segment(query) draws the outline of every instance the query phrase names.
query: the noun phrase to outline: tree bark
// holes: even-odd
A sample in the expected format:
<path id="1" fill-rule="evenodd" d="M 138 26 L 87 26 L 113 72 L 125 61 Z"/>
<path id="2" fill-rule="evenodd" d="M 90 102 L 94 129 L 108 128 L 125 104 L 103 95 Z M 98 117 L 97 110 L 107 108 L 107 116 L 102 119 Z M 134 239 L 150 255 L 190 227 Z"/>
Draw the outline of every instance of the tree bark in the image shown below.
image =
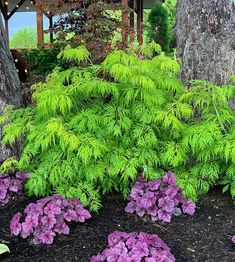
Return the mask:
<path id="1" fill-rule="evenodd" d="M 229 83 L 231 76 L 235 74 L 235 8 L 233 0 L 202 0 L 198 1 L 192 0 L 178 0 L 177 13 L 177 18 L 175 30 L 177 45 L 177 56 L 181 59 L 182 65 L 181 79 L 187 85 L 189 80 L 199 79 L 208 81 L 218 85 Z"/>
<path id="2" fill-rule="evenodd" d="M 3 25 L 1 15 L 0 16 L 0 113 L 1 115 L 4 109 L 7 104 L 12 104 L 18 107 L 21 105 L 21 86 L 20 82 L 14 62 L 6 40 L 6 34 Z M 2 133 L 2 129 L 0 129 L 0 162 L 3 162 L 5 159 L 13 154 L 14 150 L 5 146 L 1 142 Z"/>

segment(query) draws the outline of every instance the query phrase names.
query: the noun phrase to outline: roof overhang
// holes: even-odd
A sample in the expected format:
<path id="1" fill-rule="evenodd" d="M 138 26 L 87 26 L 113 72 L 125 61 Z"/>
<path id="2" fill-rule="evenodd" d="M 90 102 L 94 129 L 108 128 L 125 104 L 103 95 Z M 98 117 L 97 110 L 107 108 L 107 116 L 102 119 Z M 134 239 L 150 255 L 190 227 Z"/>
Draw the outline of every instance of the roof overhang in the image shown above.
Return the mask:
<path id="1" fill-rule="evenodd" d="M 35 5 L 33 4 L 31 0 L 26 0 L 17 10 L 17 12 L 32 12 L 36 11 Z M 10 12 L 16 7 L 18 6 L 21 1 L 19 0 L 8 0 L 8 12 Z M 145 9 L 149 9 L 153 7 L 156 1 L 157 0 L 143 0 L 143 8 Z M 136 1 L 138 0 L 134 0 Z"/>

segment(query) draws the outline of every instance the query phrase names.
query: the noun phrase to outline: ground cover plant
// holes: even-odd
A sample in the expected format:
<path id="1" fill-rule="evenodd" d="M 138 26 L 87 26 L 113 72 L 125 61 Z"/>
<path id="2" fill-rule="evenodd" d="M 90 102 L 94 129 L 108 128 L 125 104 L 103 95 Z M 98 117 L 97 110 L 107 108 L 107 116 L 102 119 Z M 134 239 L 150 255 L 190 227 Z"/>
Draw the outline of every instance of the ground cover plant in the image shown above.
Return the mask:
<path id="1" fill-rule="evenodd" d="M 166 261 L 171 262 L 175 261 L 175 257 L 171 254 L 170 249 L 157 235 L 153 234 L 148 234 L 143 232 L 139 233 L 133 232 L 131 233 L 115 231 L 108 236 L 108 247 L 100 254 L 91 258 L 90 262 L 100 262 L 104 261 L 111 262 L 115 261 L 124 262 L 153 262 L 157 261 L 160 262 Z"/>
<path id="2" fill-rule="evenodd" d="M 15 172 L 17 173 L 14 175 L 4 174 L 0 174 L 0 205 L 4 205 L 8 203 L 12 198 L 13 196 L 18 195 L 18 196 L 22 195 L 23 191 L 23 183 L 28 179 L 29 175 L 28 173 Z"/>
<path id="3" fill-rule="evenodd" d="M 59 195 L 80 199 L 84 206 L 88 206 L 93 210 L 98 210 L 101 204 L 100 196 L 112 190 L 118 190 L 127 198 L 130 188 L 136 180 L 137 174 L 142 173 L 145 178 L 152 180 L 160 177 L 168 170 L 174 170 L 179 185 L 188 199 L 195 201 L 201 195 L 206 193 L 210 187 L 223 180 L 226 190 L 230 189 L 231 195 L 235 195 L 234 165 L 235 161 L 234 142 L 234 115 L 228 103 L 234 95 L 234 86 L 216 86 L 203 81 L 193 81 L 191 89 L 187 90 L 177 77 L 180 67 L 176 61 L 164 55 L 157 44 L 144 45 L 134 52 L 133 50 L 125 52 L 117 50 L 112 53 L 99 65 L 92 65 L 88 50 L 83 46 L 72 48 L 68 47 L 60 53 L 60 58 L 72 64 L 68 70 L 57 68 L 47 78 L 46 82 L 33 86 L 33 98 L 35 105 L 18 109 L 7 107 L 0 121 L 7 122 L 3 131 L 3 142 L 11 144 L 23 136 L 25 138 L 20 159 L 9 159 L 3 165 L 3 170 L 13 166 L 20 170 L 31 172 L 26 188 L 29 195 L 44 196 L 56 191 Z"/>
<path id="4" fill-rule="evenodd" d="M 67 200 L 59 196 L 50 196 L 39 200 L 35 203 L 31 203 L 25 208 L 24 213 L 25 213 L 23 222 L 20 222 L 22 216 L 19 212 L 15 214 L 11 221 L 10 227 L 12 235 L 17 236 L 19 235 L 23 238 L 31 237 L 33 244 L 52 244 L 57 233 L 58 234 L 63 234 L 68 235 L 70 230 L 66 222 L 71 222 L 71 221 L 83 223 L 88 219 L 92 217 L 89 211 L 83 208 L 79 200 L 75 199 L 69 199 Z"/>
<path id="5" fill-rule="evenodd" d="M 131 193 L 128 198 L 129 202 L 124 210 L 129 213 L 133 213 L 135 212 L 141 217 L 145 216 L 150 216 L 153 221 L 161 220 L 165 222 L 170 222 L 173 216 L 177 216 L 183 213 L 191 215 L 195 213 L 196 208 L 195 204 L 191 201 L 187 200 L 184 196 L 181 189 L 177 186 L 175 178 L 173 172 L 169 172 L 161 179 L 155 180 L 147 182 L 142 176 L 139 176 L 136 182 L 131 191 Z"/>

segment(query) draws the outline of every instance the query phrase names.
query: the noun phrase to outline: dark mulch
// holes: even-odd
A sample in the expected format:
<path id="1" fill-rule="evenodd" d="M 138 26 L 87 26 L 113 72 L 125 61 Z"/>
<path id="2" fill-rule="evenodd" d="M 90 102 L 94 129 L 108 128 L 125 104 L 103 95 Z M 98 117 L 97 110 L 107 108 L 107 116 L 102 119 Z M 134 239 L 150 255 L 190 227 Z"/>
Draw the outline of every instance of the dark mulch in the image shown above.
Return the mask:
<path id="1" fill-rule="evenodd" d="M 221 194 L 221 189 L 216 188 L 210 192 L 207 196 L 203 197 L 199 203 L 196 215 L 192 217 L 184 215 L 174 218 L 170 224 L 160 222 L 154 223 L 148 220 L 143 220 L 138 218 L 133 215 L 128 215 L 123 211 L 125 204 L 120 197 L 116 195 L 108 196 L 103 203 L 103 207 L 98 214 L 93 215 L 92 219 L 83 225 L 73 225 L 70 236 L 59 236 L 52 246 L 33 246 L 26 240 L 15 237 L 11 238 L 9 232 L 9 222 L 13 214 L 24 209 L 29 200 L 20 201 L 16 201 L 3 208 L 0 208 L 0 243 L 4 241 L 8 244 L 11 250 L 11 254 L 6 257 L 3 261 L 18 262 L 51 262 L 55 261 L 62 262 L 71 262 L 75 261 L 82 262 L 88 262 L 91 256 L 103 250 L 106 246 L 106 242 L 108 234 L 116 230 L 127 231 L 143 231 L 158 234 L 170 247 L 178 262 L 194 262 L 198 261 L 203 262 L 235 262 L 235 246 L 233 246 L 229 239 L 235 232 L 235 207 L 232 202 L 230 196 Z"/>

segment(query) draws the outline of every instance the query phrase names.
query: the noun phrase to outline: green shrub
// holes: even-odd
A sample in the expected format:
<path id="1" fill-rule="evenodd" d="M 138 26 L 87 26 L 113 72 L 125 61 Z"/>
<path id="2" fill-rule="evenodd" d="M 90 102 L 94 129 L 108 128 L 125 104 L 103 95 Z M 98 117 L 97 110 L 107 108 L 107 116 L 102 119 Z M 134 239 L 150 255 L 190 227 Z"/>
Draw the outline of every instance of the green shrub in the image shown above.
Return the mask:
<path id="1" fill-rule="evenodd" d="M 184 187 L 184 192 L 188 198 L 195 200 L 221 179 L 229 180 L 234 196 L 235 145 L 234 114 L 227 103 L 234 94 L 234 86 L 215 86 L 202 81 L 195 81 L 191 89 L 187 91 L 177 77 L 180 67 L 177 62 L 165 56 L 156 44 L 142 46 L 139 52 L 141 59 L 135 54 L 115 50 L 99 65 L 93 65 L 90 61 L 88 51 L 83 47 L 72 49 L 68 48 L 59 55 L 70 62 L 73 57 L 80 64 L 66 70 L 56 69 L 47 78 L 46 82 L 33 86 L 35 106 L 18 109 L 7 107 L 1 121 L 8 121 L 4 128 L 3 142 L 11 144 L 23 135 L 25 139 L 20 160 L 9 159 L 2 166 L 2 173 L 14 166 L 20 170 L 31 172 L 27 187 L 29 195 L 43 196 L 55 192 L 67 197 L 77 197 L 94 211 L 100 207 L 100 195 L 116 189 L 126 197 L 130 187 L 135 181 L 138 172 L 143 172 L 145 177 L 152 179 L 158 178 L 167 170 L 174 170 L 180 187 Z M 153 52 L 160 52 L 158 56 L 151 58 Z"/>
<path id="2" fill-rule="evenodd" d="M 57 57 L 61 50 L 62 46 L 58 44 L 54 44 L 54 45 L 48 48 L 42 47 L 34 49 L 30 49 L 22 51 L 22 53 L 24 60 L 28 63 L 31 76 L 38 76 L 45 75 L 49 73 L 57 66 L 61 66 L 66 65 L 60 61 L 58 61 Z"/>
<path id="3" fill-rule="evenodd" d="M 14 49 L 27 48 L 37 48 L 37 30 L 35 27 L 27 26 L 29 27 L 22 28 L 17 31 L 10 39 L 10 48 Z M 44 33 L 45 42 L 49 42 L 49 35 L 45 34 Z"/>
<path id="4" fill-rule="evenodd" d="M 160 3 L 156 3 L 152 9 L 149 15 L 148 20 L 149 25 L 148 28 L 148 37 L 150 41 L 154 40 L 154 41 L 162 46 L 163 51 L 167 52 L 167 54 L 170 50 L 170 43 L 173 36 L 172 31 L 171 25 L 170 24 L 169 13 L 168 9 L 164 4 Z"/>

